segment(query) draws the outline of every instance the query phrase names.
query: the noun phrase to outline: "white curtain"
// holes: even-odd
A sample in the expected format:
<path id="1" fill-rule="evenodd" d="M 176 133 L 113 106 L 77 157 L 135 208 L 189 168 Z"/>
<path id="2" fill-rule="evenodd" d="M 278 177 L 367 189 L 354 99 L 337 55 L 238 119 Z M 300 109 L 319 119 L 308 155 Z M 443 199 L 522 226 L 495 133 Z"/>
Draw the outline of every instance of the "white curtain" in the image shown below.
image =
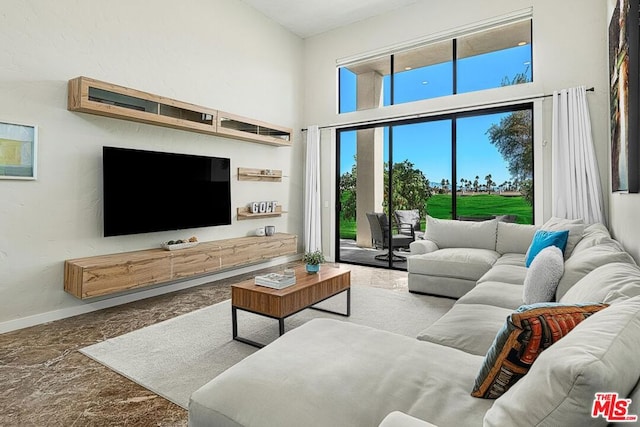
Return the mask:
<path id="1" fill-rule="evenodd" d="M 320 151 L 320 133 L 317 125 L 312 125 L 307 128 L 306 160 L 305 177 L 304 230 L 304 244 L 305 252 L 310 252 L 318 250 L 322 250 L 321 243 L 321 214 L 320 191 L 320 167 L 319 163 Z"/>
<path id="2" fill-rule="evenodd" d="M 561 90 L 553 92 L 553 121 L 552 134 L 553 156 L 553 199 L 552 210 L 553 216 L 570 219 L 582 218 L 586 223 L 605 223 L 602 192 L 597 161 L 595 157 L 591 130 L 591 126 L 585 86 Z"/>

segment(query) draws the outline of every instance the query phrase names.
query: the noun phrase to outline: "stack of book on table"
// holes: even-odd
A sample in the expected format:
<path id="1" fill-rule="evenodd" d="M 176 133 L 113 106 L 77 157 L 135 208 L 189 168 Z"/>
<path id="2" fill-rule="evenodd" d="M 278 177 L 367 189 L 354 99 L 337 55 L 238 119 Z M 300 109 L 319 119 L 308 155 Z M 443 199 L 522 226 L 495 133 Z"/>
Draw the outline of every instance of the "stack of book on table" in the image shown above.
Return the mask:
<path id="1" fill-rule="evenodd" d="M 268 287 L 278 289 L 282 289 L 295 284 L 296 280 L 295 276 L 286 276 L 282 274 L 274 273 L 270 273 L 265 275 L 255 276 L 255 283 L 256 285 Z"/>

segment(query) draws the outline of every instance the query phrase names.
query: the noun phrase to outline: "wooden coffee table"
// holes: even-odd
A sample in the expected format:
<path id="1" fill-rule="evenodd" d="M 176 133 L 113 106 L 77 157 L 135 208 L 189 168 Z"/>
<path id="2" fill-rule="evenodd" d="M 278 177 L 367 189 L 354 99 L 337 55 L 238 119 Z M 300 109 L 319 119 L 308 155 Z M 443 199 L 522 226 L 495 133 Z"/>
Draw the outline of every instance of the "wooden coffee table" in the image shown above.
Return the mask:
<path id="1" fill-rule="evenodd" d="M 303 265 L 296 268 L 296 284 L 283 289 L 274 289 L 254 284 L 253 278 L 231 286 L 232 292 L 232 325 L 233 339 L 248 344 L 258 347 L 265 347 L 263 344 L 238 336 L 237 319 L 237 309 L 279 320 L 279 335 L 284 335 L 284 319 L 305 309 L 309 308 L 350 317 L 350 271 L 342 266 L 335 267 L 323 264 L 317 274 L 308 274 Z M 346 291 L 347 304 L 346 313 L 340 313 L 311 306 Z"/>

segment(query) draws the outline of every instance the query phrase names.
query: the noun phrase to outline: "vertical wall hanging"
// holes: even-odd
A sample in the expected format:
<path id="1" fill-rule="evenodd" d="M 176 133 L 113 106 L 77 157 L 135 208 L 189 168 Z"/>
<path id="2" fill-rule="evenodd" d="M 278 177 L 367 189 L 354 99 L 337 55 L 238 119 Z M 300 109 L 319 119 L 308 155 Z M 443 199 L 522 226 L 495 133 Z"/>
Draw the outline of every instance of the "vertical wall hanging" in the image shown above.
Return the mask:
<path id="1" fill-rule="evenodd" d="M 610 118 L 611 140 L 611 170 L 612 192 L 625 191 L 632 193 L 638 193 L 640 189 L 640 178 L 638 168 L 640 153 L 639 143 L 640 129 L 638 108 L 639 88 L 639 55 L 640 33 L 638 20 L 639 12 L 639 0 L 618 0 L 609 27 L 609 61 L 610 83 Z"/>

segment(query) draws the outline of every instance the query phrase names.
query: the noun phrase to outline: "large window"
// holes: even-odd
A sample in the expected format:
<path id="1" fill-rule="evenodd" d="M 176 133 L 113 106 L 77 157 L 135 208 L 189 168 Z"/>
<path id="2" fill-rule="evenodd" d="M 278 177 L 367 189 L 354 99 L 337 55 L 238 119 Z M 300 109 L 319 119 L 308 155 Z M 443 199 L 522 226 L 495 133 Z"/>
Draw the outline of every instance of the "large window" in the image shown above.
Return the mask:
<path id="1" fill-rule="evenodd" d="M 344 113 L 481 90 L 532 81 L 532 42 L 531 19 L 499 26 L 447 40 L 435 42 L 371 59 L 339 67 L 339 112 Z"/>

